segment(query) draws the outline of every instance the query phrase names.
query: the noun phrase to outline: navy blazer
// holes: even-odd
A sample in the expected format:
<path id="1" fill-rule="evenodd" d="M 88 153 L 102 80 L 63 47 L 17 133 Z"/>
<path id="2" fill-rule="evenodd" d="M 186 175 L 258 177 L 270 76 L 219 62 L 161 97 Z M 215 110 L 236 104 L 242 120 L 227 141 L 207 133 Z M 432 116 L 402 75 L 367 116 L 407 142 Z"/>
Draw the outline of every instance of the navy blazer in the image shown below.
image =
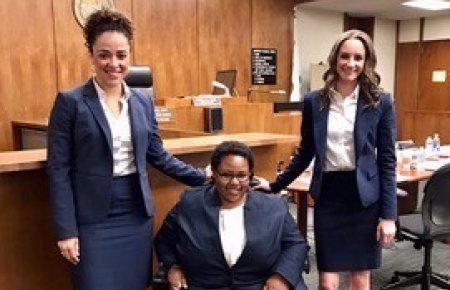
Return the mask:
<path id="1" fill-rule="evenodd" d="M 397 215 L 395 142 L 396 134 L 394 106 L 390 95 L 382 94 L 377 105 L 372 107 L 364 104 L 361 91 L 357 101 L 357 109 L 354 133 L 356 170 L 357 187 L 363 206 L 367 207 L 380 200 L 380 217 L 384 219 L 396 219 Z M 314 200 L 318 200 L 320 194 L 325 158 L 329 107 L 322 108 L 318 90 L 305 95 L 301 132 L 301 139 L 299 148 L 284 173 L 278 176 L 275 182 L 271 183 L 271 189 L 276 192 L 287 186 L 308 167 L 314 157 L 315 160 L 310 188 L 310 192 Z"/>
<path id="2" fill-rule="evenodd" d="M 111 188 L 113 173 L 112 139 L 110 129 L 92 79 L 86 83 L 70 91 L 58 93 L 50 117 L 48 135 L 48 170 L 50 194 L 57 240 L 78 236 L 78 224 L 82 224 L 98 222 L 107 217 L 110 201 Z M 139 183 L 148 216 L 152 216 L 154 211 L 154 205 L 152 200 L 147 171 L 147 162 L 162 172 L 185 184 L 192 185 L 202 185 L 205 180 L 204 172 L 187 165 L 168 153 L 163 147 L 162 141 L 159 135 L 153 104 L 148 96 L 132 88 L 129 100 L 129 108 L 132 140 Z"/>
<path id="3" fill-rule="evenodd" d="M 278 273 L 290 282 L 297 289 L 307 289 L 301 275 L 307 251 L 307 246 L 305 241 L 301 236 L 285 202 L 277 196 L 249 190 L 244 207 L 244 220 L 246 236 L 246 243 L 243 251 L 235 265 L 229 267 L 224 257 L 221 244 L 219 229 L 219 214 L 221 203 L 215 185 L 206 185 L 202 187 L 188 189 L 182 196 L 180 200 L 167 216 L 160 230 L 155 237 L 155 247 L 159 260 L 167 267 L 176 264 L 180 265 L 186 277 L 190 289 L 256 289 L 261 290 L 266 280 L 274 273 Z"/>

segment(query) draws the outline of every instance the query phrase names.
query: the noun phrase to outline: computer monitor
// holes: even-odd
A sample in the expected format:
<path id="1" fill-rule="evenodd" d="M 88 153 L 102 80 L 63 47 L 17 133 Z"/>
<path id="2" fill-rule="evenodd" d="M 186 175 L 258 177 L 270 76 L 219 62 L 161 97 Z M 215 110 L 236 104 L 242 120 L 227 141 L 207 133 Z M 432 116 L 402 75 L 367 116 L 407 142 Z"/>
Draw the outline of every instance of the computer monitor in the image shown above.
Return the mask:
<path id="1" fill-rule="evenodd" d="M 221 70 L 216 72 L 216 81 L 223 84 L 230 89 L 229 90 L 229 91 L 232 96 L 234 89 L 236 80 L 237 70 Z M 212 95 L 223 95 L 225 92 L 225 90 L 214 86 L 213 87 Z"/>

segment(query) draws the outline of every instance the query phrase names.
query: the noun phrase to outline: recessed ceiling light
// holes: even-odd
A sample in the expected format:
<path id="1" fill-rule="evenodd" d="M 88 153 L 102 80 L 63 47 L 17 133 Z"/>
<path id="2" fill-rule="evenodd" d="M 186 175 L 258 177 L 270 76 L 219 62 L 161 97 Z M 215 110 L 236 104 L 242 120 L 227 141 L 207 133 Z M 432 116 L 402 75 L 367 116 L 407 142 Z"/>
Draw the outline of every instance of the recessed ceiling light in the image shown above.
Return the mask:
<path id="1" fill-rule="evenodd" d="M 450 9 L 450 2 L 439 0 L 412 0 L 414 1 L 410 1 L 402 3 L 402 5 L 411 7 L 429 10 L 439 10 Z"/>

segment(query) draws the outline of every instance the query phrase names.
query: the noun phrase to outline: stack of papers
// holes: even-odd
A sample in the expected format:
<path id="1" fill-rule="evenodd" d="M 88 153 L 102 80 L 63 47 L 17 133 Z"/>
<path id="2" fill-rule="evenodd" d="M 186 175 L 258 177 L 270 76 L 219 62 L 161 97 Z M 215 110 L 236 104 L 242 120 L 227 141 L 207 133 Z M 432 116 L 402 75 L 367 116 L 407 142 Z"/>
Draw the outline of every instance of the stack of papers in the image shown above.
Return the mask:
<path id="1" fill-rule="evenodd" d="M 427 160 L 423 162 L 423 166 L 424 170 L 433 171 L 434 171 L 447 164 L 450 163 L 450 158 L 443 158 L 445 159 L 433 160 Z"/>

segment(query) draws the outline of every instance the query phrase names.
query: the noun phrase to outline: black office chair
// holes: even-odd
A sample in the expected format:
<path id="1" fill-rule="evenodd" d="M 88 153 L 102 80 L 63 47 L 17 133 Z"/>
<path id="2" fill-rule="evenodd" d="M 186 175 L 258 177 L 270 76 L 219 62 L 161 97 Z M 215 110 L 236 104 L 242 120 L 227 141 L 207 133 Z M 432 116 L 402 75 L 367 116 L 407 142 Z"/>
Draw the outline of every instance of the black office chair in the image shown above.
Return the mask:
<path id="1" fill-rule="evenodd" d="M 148 66 L 140 65 L 133 65 L 128 67 L 128 73 L 124 79 L 127 85 L 131 87 L 144 88 L 148 88 L 152 87 L 153 83 L 153 80 L 151 70 Z"/>
<path id="2" fill-rule="evenodd" d="M 434 240 L 442 239 L 450 235 L 450 164 L 442 167 L 435 172 L 425 186 L 421 213 L 405 215 L 399 217 L 400 231 L 402 239 L 412 241 L 416 249 L 424 248 L 424 263 L 421 271 L 411 272 L 404 272 L 396 271 L 393 276 L 389 284 L 380 288 L 386 290 L 420 284 L 422 290 L 426 290 L 430 289 L 430 285 L 434 285 L 444 289 L 450 289 L 450 277 L 445 275 L 432 272 L 431 259 L 431 253 Z M 400 277 L 406 277 L 401 280 Z"/>
<path id="3" fill-rule="evenodd" d="M 131 88 L 134 88 L 146 94 L 151 98 L 153 98 L 153 79 L 151 70 L 148 66 L 140 65 L 133 65 L 128 67 L 128 73 L 124 80 L 127 85 Z"/>

